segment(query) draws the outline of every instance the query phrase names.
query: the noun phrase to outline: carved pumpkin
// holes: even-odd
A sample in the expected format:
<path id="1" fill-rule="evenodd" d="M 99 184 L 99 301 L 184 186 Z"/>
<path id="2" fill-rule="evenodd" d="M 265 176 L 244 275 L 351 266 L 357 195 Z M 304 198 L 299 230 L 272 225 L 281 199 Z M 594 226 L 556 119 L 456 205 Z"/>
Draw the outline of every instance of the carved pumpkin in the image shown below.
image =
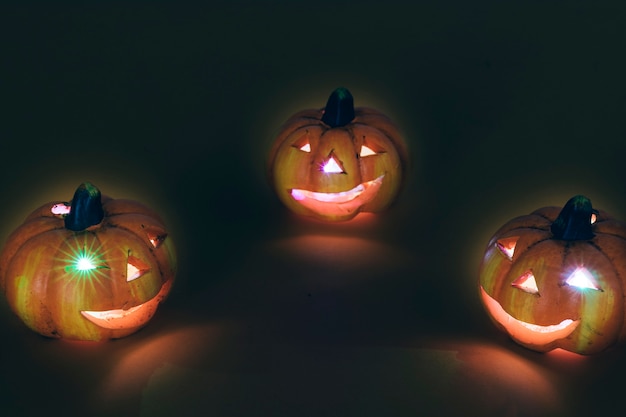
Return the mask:
<path id="1" fill-rule="evenodd" d="M 558 348 L 582 354 L 598 353 L 625 340 L 626 336 L 624 296 L 626 272 L 626 225 L 612 218 L 606 212 L 594 210 L 588 198 L 577 196 L 569 200 L 562 210 L 557 207 L 546 207 L 512 220 L 499 229 L 489 242 L 480 270 L 479 279 L 480 296 L 486 310 L 497 327 L 508 333 L 513 340 L 525 347 L 542 352 Z"/>
<path id="2" fill-rule="evenodd" d="M 339 221 L 353 219 L 359 212 L 378 212 L 388 207 L 395 199 L 401 188 L 408 163 L 407 147 L 397 129 L 387 117 L 376 110 L 368 108 L 354 108 L 352 95 L 345 88 L 338 88 L 331 95 L 324 109 L 309 109 L 295 114 L 284 124 L 270 152 L 269 163 L 269 178 L 280 200 L 293 212 L 329 221 Z"/>
<path id="3" fill-rule="evenodd" d="M 100 191 L 88 182 L 79 186 L 71 203 L 57 202 L 47 203 L 29 215 L 23 224 L 10 235 L 0 255 L 0 284 L 13 311 L 33 330 L 45 336 L 70 339 L 99 341 L 129 335 L 145 325 L 155 313 L 158 305 L 168 294 L 172 286 L 176 269 L 175 250 L 163 224 L 156 214 L 138 202 L 101 196 Z"/>

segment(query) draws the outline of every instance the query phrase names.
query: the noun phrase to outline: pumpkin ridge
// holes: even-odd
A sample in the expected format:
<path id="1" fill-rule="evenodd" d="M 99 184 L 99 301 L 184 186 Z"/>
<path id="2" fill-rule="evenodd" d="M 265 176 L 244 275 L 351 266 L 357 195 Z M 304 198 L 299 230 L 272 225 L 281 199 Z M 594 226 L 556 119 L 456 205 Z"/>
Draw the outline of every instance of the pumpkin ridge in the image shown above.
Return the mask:
<path id="1" fill-rule="evenodd" d="M 13 253 L 16 254 L 21 251 L 23 247 L 34 239 L 41 237 L 43 234 L 47 234 L 51 232 L 57 231 L 61 229 L 66 229 L 62 226 L 52 229 L 46 230 L 40 233 L 34 235 L 24 241 L 17 247 Z M 6 277 L 0 277 L 0 282 L 6 284 Z M 11 265 L 12 260 L 10 260 L 6 268 L 4 268 L 5 272 L 9 270 L 9 266 Z M 0 290 L 4 290 L 4 288 L 0 288 Z M 3 250 L 6 250 L 6 246 Z"/>
<path id="2" fill-rule="evenodd" d="M 519 216 L 511 220 L 497 230 L 493 236 L 495 237 L 499 237 L 507 233 L 515 231 L 527 229 L 532 230 L 544 231 L 549 232 L 550 224 L 542 225 L 524 224 L 529 223 L 532 219 L 532 217 L 538 217 L 541 221 L 550 220 L 538 215 L 537 216 L 533 213 L 526 216 Z M 511 225 L 511 223 L 515 223 L 520 222 L 525 220 L 525 223 Z"/>
<path id="3" fill-rule="evenodd" d="M 157 223 L 165 229 L 164 225 L 159 221 L 145 214 L 141 213 L 119 213 L 119 214 L 112 216 L 107 216 L 110 218 L 114 217 L 118 217 L 127 215 L 136 216 L 142 217 L 149 220 L 141 224 L 155 222 Z M 112 223 L 108 222 L 107 224 L 111 227 L 125 227 L 117 223 Z M 132 232 L 135 234 L 137 233 Z"/>
<path id="4" fill-rule="evenodd" d="M 295 129 L 293 130 L 294 132 L 298 130 L 305 129 L 311 127 L 319 127 L 323 129 L 324 130 L 329 130 L 328 128 L 324 126 L 319 123 L 319 119 L 311 118 L 304 118 L 305 120 L 309 120 L 312 122 L 310 123 L 299 126 Z"/>
<path id="5" fill-rule="evenodd" d="M 554 222 L 554 219 L 552 219 L 548 216 L 542 213 L 538 212 L 535 212 L 531 214 L 534 215 L 535 215 L 543 218 L 551 223 Z"/>
<path id="6" fill-rule="evenodd" d="M 42 232 L 38 232 L 38 233 L 25 240 L 17 249 L 18 250 L 27 242 L 34 238 L 35 237 L 42 234 L 43 233 L 45 233 L 61 229 L 65 229 L 64 225 L 60 225 L 60 226 L 47 229 Z M 24 222 L 14 233 L 19 231 L 20 230 L 22 226 L 28 224 Z M 13 233 L 6 239 L 8 243 L 11 239 L 11 235 L 13 235 Z M 32 219 L 27 223 L 29 223 L 36 220 L 41 219 L 39 218 L 35 218 L 37 219 Z M 54 219 L 57 220 L 59 219 Z"/>
<path id="7" fill-rule="evenodd" d="M 596 242 L 590 241 L 586 242 L 599 252 L 604 257 L 605 257 L 613 270 L 617 278 L 618 277 L 619 278 L 619 282 L 622 283 L 623 281 L 619 272 L 612 259 L 608 257 L 608 255 L 603 251 L 601 246 Z"/>
<path id="8" fill-rule="evenodd" d="M 502 235 L 502 234 L 519 231 L 528 230 L 532 230 L 548 232 L 550 231 L 546 229 L 541 227 L 527 226 L 520 226 L 522 227 L 518 227 L 511 229 L 504 230 L 503 232 L 497 234 L 496 236 L 498 237 Z"/>
<path id="9" fill-rule="evenodd" d="M 610 236 L 626 241 L 626 236 L 621 235 L 613 233 L 603 232 L 599 232 L 601 233 L 597 233 L 597 235 L 601 235 Z"/>
<path id="10" fill-rule="evenodd" d="M 62 224 L 59 226 L 55 226 L 51 224 L 52 228 L 46 229 L 42 232 L 38 232 L 29 238 L 24 241 L 16 248 L 15 252 L 19 251 L 22 247 L 25 244 L 33 238 L 43 233 L 66 228 Z M 32 219 L 25 223 L 19 226 L 15 231 L 11 233 L 7 239 L 7 243 L 10 243 L 11 238 L 14 234 L 18 234 L 22 228 L 24 226 L 32 222 L 37 221 L 42 219 L 41 217 L 37 217 Z M 45 223 L 53 223 L 60 219 L 50 218 L 51 220 Z"/>
<path id="11" fill-rule="evenodd" d="M 534 230 L 542 232 L 546 232 L 546 230 L 541 228 L 529 227 L 521 227 L 513 229 L 507 230 L 502 233 L 496 234 L 491 240 L 489 245 L 493 244 L 494 239 L 496 241 L 503 237 L 501 235 L 511 233 L 515 234 L 517 232 L 523 233 L 527 230 Z M 524 251 L 527 251 L 536 245 L 547 240 L 551 239 L 551 237 L 545 237 L 547 238 L 542 238 L 530 244 Z"/>
<path id="12" fill-rule="evenodd" d="M 571 241 L 565 241 L 565 243 L 563 249 L 563 253 L 561 261 L 560 269 L 563 270 L 564 267 L 567 259 L 570 254 Z M 557 284 L 561 285 L 561 281 Z"/>
<path id="13" fill-rule="evenodd" d="M 107 227 L 111 229 L 116 229 L 125 231 L 143 241 L 144 239 L 137 233 L 131 229 L 128 228 L 119 224 L 113 224 L 109 223 L 108 225 L 107 223 Z M 149 247 L 149 251 L 152 253 L 154 252 L 153 248 Z"/>
<path id="14" fill-rule="evenodd" d="M 304 115 L 297 118 L 291 119 L 285 123 L 285 125 L 289 124 L 295 121 L 306 120 L 310 120 L 311 122 L 311 124 L 315 124 L 315 125 L 319 124 L 320 119 L 317 117 L 310 115 L 312 116 L 304 116 Z M 308 125 L 303 125 L 306 126 Z"/>
<path id="15" fill-rule="evenodd" d="M 548 241 L 552 239 L 551 237 L 546 237 L 546 238 L 535 241 L 528 246 L 525 250 L 526 251 L 528 251 L 535 247 L 537 245 L 543 242 Z M 532 228 L 524 228 L 527 229 L 531 229 L 532 231 Z M 544 230 L 542 229 L 538 229 L 542 231 Z"/>

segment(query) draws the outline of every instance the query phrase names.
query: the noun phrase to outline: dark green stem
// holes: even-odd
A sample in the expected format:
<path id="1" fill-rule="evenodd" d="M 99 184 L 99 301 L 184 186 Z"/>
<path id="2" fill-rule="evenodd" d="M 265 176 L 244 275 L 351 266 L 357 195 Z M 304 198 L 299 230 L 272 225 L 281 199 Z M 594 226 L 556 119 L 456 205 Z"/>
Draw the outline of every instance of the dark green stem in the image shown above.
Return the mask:
<path id="1" fill-rule="evenodd" d="M 322 119 L 323 122 L 333 128 L 344 126 L 350 123 L 355 117 L 353 98 L 350 92 L 346 88 L 340 87 L 333 91 L 327 102 Z"/>
<path id="2" fill-rule="evenodd" d="M 589 199 L 582 195 L 578 195 L 571 198 L 565 205 L 556 219 L 552 224 L 551 231 L 555 239 L 572 241 L 575 240 L 587 240 L 591 239 L 595 236 L 592 230 L 591 218 L 593 213 L 597 214 L 597 210 L 594 210 Z"/>
<path id="3" fill-rule="evenodd" d="M 87 182 L 85 182 L 78 187 L 72 200 L 69 214 L 65 218 L 65 228 L 74 231 L 81 231 L 86 229 L 91 226 L 99 224 L 102 220 L 104 216 L 101 199 L 101 194 L 98 188 Z"/>

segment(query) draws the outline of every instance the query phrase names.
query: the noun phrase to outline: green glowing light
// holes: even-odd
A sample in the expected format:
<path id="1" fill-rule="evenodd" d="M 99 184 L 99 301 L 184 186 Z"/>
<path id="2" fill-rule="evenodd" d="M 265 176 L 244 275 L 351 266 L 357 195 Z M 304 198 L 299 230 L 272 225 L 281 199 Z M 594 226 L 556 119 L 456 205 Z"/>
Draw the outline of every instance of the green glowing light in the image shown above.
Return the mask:
<path id="1" fill-rule="evenodd" d="M 72 272 L 80 274 L 86 274 L 93 270 L 107 267 L 100 258 L 97 252 L 90 252 L 83 248 L 76 253 L 69 256 L 69 264 L 65 267 L 66 272 Z"/>
<path id="2" fill-rule="evenodd" d="M 90 236 L 85 236 L 76 239 L 64 250 L 62 250 L 65 266 L 66 278 L 71 280 L 74 279 L 94 281 L 98 281 L 106 276 L 101 274 L 103 269 L 110 269 L 106 263 L 102 251 L 97 239 Z"/>
<path id="3" fill-rule="evenodd" d="M 75 266 L 75 268 L 81 271 L 91 270 L 97 268 L 94 264 L 92 259 L 86 256 L 82 256 L 77 259 Z"/>

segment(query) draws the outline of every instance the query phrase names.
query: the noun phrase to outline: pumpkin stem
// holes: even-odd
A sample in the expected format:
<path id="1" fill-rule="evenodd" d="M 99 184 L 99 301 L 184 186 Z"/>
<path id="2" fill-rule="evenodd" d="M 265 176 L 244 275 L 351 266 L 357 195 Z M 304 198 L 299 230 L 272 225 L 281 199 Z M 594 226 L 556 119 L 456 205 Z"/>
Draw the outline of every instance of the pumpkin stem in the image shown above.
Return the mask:
<path id="1" fill-rule="evenodd" d="M 551 226 L 551 231 L 555 239 L 566 240 L 570 241 L 577 240 L 587 240 L 591 239 L 595 236 L 592 230 L 592 214 L 596 214 L 599 212 L 592 208 L 591 202 L 586 196 L 578 195 L 571 198 L 565 205 L 556 219 Z"/>
<path id="2" fill-rule="evenodd" d="M 69 213 L 65 218 L 65 228 L 74 231 L 82 231 L 89 227 L 100 223 L 104 217 L 104 213 L 101 200 L 101 194 L 98 188 L 88 182 L 84 182 L 77 189 L 72 200 Z"/>
<path id="3" fill-rule="evenodd" d="M 340 87 L 333 91 L 328 100 L 321 120 L 332 128 L 344 126 L 350 123 L 355 118 L 355 114 L 353 101 L 353 97 L 349 91 L 346 88 Z"/>

